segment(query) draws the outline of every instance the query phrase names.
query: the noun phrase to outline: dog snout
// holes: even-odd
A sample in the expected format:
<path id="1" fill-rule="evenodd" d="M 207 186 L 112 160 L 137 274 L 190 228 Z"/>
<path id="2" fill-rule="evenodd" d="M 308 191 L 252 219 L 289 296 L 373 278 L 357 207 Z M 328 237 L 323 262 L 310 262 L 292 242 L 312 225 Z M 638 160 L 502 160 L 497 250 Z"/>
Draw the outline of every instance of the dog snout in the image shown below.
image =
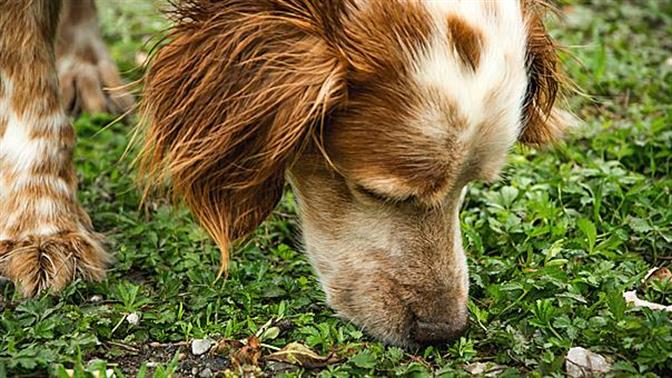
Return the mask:
<path id="1" fill-rule="evenodd" d="M 410 336 L 413 342 L 420 345 L 435 345 L 451 341 L 457 338 L 466 330 L 468 323 L 468 318 L 465 311 L 459 311 L 447 320 L 445 317 L 429 318 L 417 318 L 411 323 Z"/>

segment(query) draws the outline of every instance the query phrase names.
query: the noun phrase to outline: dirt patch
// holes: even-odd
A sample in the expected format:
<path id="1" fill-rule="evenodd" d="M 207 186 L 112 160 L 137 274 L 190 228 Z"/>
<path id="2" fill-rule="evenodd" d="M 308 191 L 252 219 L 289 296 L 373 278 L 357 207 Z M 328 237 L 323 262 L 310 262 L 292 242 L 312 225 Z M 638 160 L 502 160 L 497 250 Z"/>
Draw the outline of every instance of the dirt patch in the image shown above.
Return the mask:
<path id="1" fill-rule="evenodd" d="M 126 376 L 135 376 L 142 365 L 146 363 L 148 367 L 148 376 L 152 376 L 157 365 L 167 366 L 177 354 L 178 358 L 178 367 L 175 373 L 174 377 L 188 377 L 199 376 L 205 369 L 213 373 L 225 370 L 231 366 L 228 358 L 218 355 L 205 354 L 200 356 L 194 356 L 190 351 L 189 344 L 184 342 L 172 343 L 151 343 L 140 346 L 130 345 L 114 342 L 104 343 L 106 349 L 100 353 L 90 355 L 89 359 L 99 358 L 108 361 L 110 366 L 116 367 Z"/>

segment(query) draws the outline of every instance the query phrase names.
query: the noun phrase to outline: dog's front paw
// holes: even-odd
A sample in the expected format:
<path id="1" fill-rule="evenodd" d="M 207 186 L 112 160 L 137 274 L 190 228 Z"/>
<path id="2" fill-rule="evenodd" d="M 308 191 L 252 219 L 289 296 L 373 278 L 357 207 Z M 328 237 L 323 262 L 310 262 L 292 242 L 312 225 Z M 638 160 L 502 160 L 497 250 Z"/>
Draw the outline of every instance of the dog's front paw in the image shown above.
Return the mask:
<path id="1" fill-rule="evenodd" d="M 47 289 L 60 290 L 73 280 L 78 275 L 87 280 L 99 281 L 105 277 L 105 267 L 110 259 L 101 245 L 101 237 L 93 232 L 83 231 L 65 231 L 46 236 L 30 236 L 15 240 L 0 240 L 0 274 L 7 277 L 16 284 L 18 290 L 26 297 L 32 297 Z"/>
<path id="2" fill-rule="evenodd" d="M 17 288 L 24 296 L 32 297 L 47 289 L 60 290 L 78 276 L 86 280 L 100 281 L 105 277 L 105 268 L 111 259 L 103 247 L 103 236 L 93 231 L 89 217 L 76 201 L 64 201 L 64 203 L 53 203 L 52 211 L 49 215 L 39 211 L 39 207 L 28 206 L 10 211 L 4 222 L 0 220 L 0 275 L 7 277 L 16 284 Z"/>

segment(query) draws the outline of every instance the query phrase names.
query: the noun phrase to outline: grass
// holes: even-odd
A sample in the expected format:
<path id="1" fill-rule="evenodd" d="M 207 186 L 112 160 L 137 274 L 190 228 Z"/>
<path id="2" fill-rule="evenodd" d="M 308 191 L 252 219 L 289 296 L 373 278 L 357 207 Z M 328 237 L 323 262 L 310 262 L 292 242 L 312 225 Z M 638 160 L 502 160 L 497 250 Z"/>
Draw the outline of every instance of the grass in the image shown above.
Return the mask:
<path id="1" fill-rule="evenodd" d="M 568 102 L 585 123 L 560 147 L 545 151 L 518 148 L 512 155 L 503 180 L 493 185 L 472 185 L 462 216 L 464 242 L 469 255 L 471 327 L 465 335 L 451 344 L 414 351 L 387 347 L 367 337 L 356 327 L 334 317 L 297 242 L 298 229 L 292 196 L 289 192 L 274 216 L 235 249 L 228 279 L 216 281 L 218 250 L 184 209 L 173 209 L 159 198 L 140 209 L 138 192 L 133 185 L 129 159 L 122 158 L 132 126 L 120 123 L 105 127 L 113 119 L 106 115 L 84 115 L 75 121 L 79 138 L 77 166 L 81 181 L 79 195 L 98 229 L 106 233 L 117 260 L 103 283 L 76 282 L 60 293 L 22 301 L 8 283 L 0 289 L 0 375 L 88 376 L 101 369 L 114 369 L 119 377 L 189 375 L 202 369 L 238 371 L 227 353 L 194 358 L 188 350 L 193 338 L 242 339 L 255 334 L 261 339 L 263 356 L 292 342 L 301 342 L 313 351 L 338 361 L 316 369 L 266 362 L 259 368 L 269 375 L 341 377 L 350 375 L 461 376 L 476 362 L 489 362 L 504 366 L 503 376 L 563 376 L 565 357 L 570 347 L 581 346 L 610 358 L 614 376 L 672 376 L 672 314 L 627 306 L 621 294 L 626 290 L 639 290 L 641 298 L 672 305 L 672 284 L 667 280 L 642 285 L 641 280 L 650 268 L 672 265 L 672 61 L 672 0 L 625 2 L 600 1 L 563 3 L 565 20 L 555 25 L 553 34 L 576 55 L 581 64 L 568 59 L 568 73 L 592 98 L 573 96 Z M 113 54 L 131 79 L 140 74 L 132 69 L 137 51 L 147 50 L 146 37 L 164 26 L 148 1 L 108 3 L 101 7 L 104 30 Z M 127 320 L 130 313 L 140 318 L 134 325 Z M 240 362 L 245 357 L 234 351 L 233 360 Z"/>

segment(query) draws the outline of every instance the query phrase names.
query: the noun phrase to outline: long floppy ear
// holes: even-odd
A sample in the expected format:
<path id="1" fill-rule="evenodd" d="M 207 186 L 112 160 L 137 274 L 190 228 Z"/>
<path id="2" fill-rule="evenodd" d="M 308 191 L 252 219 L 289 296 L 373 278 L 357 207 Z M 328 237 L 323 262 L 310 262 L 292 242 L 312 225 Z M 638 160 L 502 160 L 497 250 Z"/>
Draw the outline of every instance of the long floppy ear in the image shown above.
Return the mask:
<path id="1" fill-rule="evenodd" d="M 140 171 L 152 186 L 169 180 L 174 198 L 183 199 L 221 249 L 221 273 L 226 269 L 229 243 L 251 232 L 270 214 L 282 195 L 285 171 L 297 156 L 327 112 L 345 97 L 344 69 L 339 58 L 329 45 L 325 25 L 336 10 L 328 0 L 223 0 L 190 0 L 180 2 L 173 14 L 175 23 L 164 44 L 154 55 L 146 75 L 143 109 L 148 127 L 139 159 Z"/>
<path id="2" fill-rule="evenodd" d="M 560 110 L 555 107 L 556 100 L 564 86 L 565 80 L 558 54 L 558 47 L 548 33 L 543 23 L 542 19 L 548 5 L 539 0 L 523 0 L 523 13 L 526 21 L 528 34 L 527 45 L 526 68 L 528 76 L 528 82 L 523 111 L 523 128 L 519 139 L 522 143 L 530 145 L 543 145 L 557 141 L 562 135 L 572 118 L 567 112 Z"/>

